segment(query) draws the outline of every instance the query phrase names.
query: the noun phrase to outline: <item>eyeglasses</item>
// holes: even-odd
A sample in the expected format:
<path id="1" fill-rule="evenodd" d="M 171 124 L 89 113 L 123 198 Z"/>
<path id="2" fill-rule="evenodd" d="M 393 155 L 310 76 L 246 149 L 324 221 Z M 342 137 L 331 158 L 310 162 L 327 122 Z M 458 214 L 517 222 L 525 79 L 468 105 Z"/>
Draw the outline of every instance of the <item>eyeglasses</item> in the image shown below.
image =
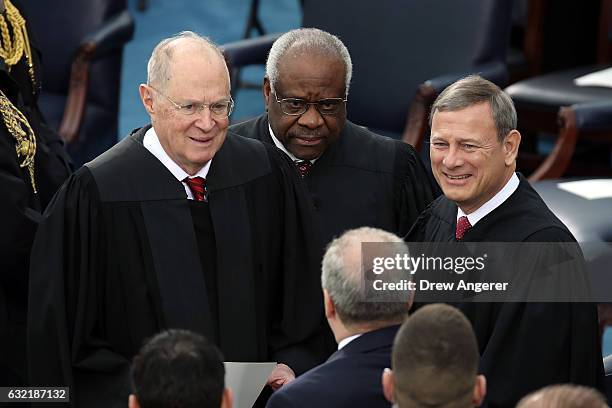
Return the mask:
<path id="1" fill-rule="evenodd" d="M 323 99 L 313 102 L 309 102 L 305 100 L 297 98 L 289 98 L 279 99 L 275 94 L 276 101 L 280 106 L 282 112 L 287 115 L 294 116 L 299 116 L 303 114 L 308 110 L 310 105 L 315 105 L 318 112 L 322 115 L 334 115 L 338 113 L 343 105 L 348 100 L 341 98 L 329 98 Z"/>
<path id="2" fill-rule="evenodd" d="M 183 105 L 179 104 L 163 93 L 150 85 L 148 86 L 168 100 L 174 107 L 177 111 L 185 115 L 190 116 L 196 113 L 200 113 L 207 107 L 208 107 L 212 115 L 221 118 L 228 118 L 234 107 L 234 102 L 230 96 L 229 100 L 223 101 L 219 101 L 208 104 L 202 103 L 189 103 Z"/>

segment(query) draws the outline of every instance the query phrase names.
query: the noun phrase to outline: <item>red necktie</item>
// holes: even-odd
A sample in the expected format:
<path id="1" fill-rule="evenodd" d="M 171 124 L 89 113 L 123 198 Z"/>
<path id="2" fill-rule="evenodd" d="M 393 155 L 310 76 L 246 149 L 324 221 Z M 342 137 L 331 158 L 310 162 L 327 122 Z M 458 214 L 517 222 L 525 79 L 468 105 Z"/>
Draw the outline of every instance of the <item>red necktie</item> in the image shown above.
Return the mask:
<path id="1" fill-rule="evenodd" d="M 470 229 L 472 226 L 466 216 L 462 216 L 457 220 L 456 231 L 456 237 L 457 241 L 463 240 L 462 239 L 466 231 Z"/>
<path id="2" fill-rule="evenodd" d="M 190 189 L 196 201 L 207 201 L 206 192 L 207 194 L 206 184 L 206 180 L 201 177 L 197 177 L 189 178 L 189 177 L 183 180 L 186 182 Z"/>
<path id="3" fill-rule="evenodd" d="M 296 167 L 301 177 L 304 178 L 309 172 L 312 166 L 311 162 L 307 160 L 303 160 L 305 161 L 301 161 L 295 162 Z"/>

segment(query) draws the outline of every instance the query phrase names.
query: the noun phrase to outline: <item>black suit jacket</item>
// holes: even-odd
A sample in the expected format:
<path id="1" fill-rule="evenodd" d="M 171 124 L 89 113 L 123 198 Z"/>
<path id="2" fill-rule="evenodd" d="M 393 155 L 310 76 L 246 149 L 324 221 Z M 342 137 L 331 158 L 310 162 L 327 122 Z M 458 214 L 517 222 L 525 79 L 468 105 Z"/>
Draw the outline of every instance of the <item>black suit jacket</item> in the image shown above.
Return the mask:
<path id="1" fill-rule="evenodd" d="M 382 390 L 381 379 L 384 368 L 391 367 L 391 351 L 394 338 L 399 326 L 392 326 L 365 333 L 335 353 L 323 364 L 307 372 L 273 394 L 268 403 L 267 408 L 307 407 L 315 407 L 319 408 L 330 407 L 372 408 L 381 407 L 389 408 L 391 405 L 385 398 Z"/>

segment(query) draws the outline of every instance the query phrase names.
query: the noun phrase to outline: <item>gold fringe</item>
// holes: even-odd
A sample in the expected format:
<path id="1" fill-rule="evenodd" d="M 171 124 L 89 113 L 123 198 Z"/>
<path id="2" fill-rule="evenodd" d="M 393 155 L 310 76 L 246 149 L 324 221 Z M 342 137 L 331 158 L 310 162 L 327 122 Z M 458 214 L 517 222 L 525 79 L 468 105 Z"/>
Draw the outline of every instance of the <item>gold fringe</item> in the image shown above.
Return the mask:
<path id="1" fill-rule="evenodd" d="M 11 102 L 0 89 L 0 113 L 7 128 L 16 141 L 15 147 L 18 158 L 24 160 L 20 163 L 20 167 L 27 167 L 29 172 L 31 182 L 34 193 L 37 193 L 34 171 L 34 159 L 36 151 L 36 141 L 34 133 L 30 125 L 25 117 Z"/>
<path id="2" fill-rule="evenodd" d="M 0 14 L 0 56 L 4 61 L 9 70 L 25 56 L 25 60 L 33 89 L 35 88 L 35 78 L 31 50 L 25 22 L 18 9 L 8 0 L 4 0 L 6 13 Z M 34 170 L 34 159 L 36 151 L 36 139 L 33 130 L 25 117 L 11 102 L 0 89 L 0 113 L 8 130 L 16 140 L 15 146 L 18 158 L 24 160 L 20 163 L 20 167 L 27 167 L 29 172 L 31 182 L 34 193 L 37 193 Z M 11 30 L 13 36 L 11 40 Z"/>

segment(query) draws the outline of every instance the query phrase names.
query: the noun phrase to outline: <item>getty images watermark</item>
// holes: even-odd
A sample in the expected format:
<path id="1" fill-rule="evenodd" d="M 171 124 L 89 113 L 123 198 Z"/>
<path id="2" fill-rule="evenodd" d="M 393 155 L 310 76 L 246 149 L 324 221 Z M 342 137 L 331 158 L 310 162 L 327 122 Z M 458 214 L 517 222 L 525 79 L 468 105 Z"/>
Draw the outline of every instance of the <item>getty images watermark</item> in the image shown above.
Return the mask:
<path id="1" fill-rule="evenodd" d="M 588 245 L 573 243 L 463 243 L 452 242 L 448 243 L 362 243 L 363 301 L 397 301 L 407 296 L 409 291 L 415 291 L 417 300 L 423 302 L 575 302 L 612 301 L 612 291 L 601 291 L 601 287 L 612 287 L 612 280 L 609 276 L 590 269 L 591 260 L 585 261 L 583 253 L 588 253 Z M 612 250 L 608 247 L 597 254 L 612 261 Z"/>

